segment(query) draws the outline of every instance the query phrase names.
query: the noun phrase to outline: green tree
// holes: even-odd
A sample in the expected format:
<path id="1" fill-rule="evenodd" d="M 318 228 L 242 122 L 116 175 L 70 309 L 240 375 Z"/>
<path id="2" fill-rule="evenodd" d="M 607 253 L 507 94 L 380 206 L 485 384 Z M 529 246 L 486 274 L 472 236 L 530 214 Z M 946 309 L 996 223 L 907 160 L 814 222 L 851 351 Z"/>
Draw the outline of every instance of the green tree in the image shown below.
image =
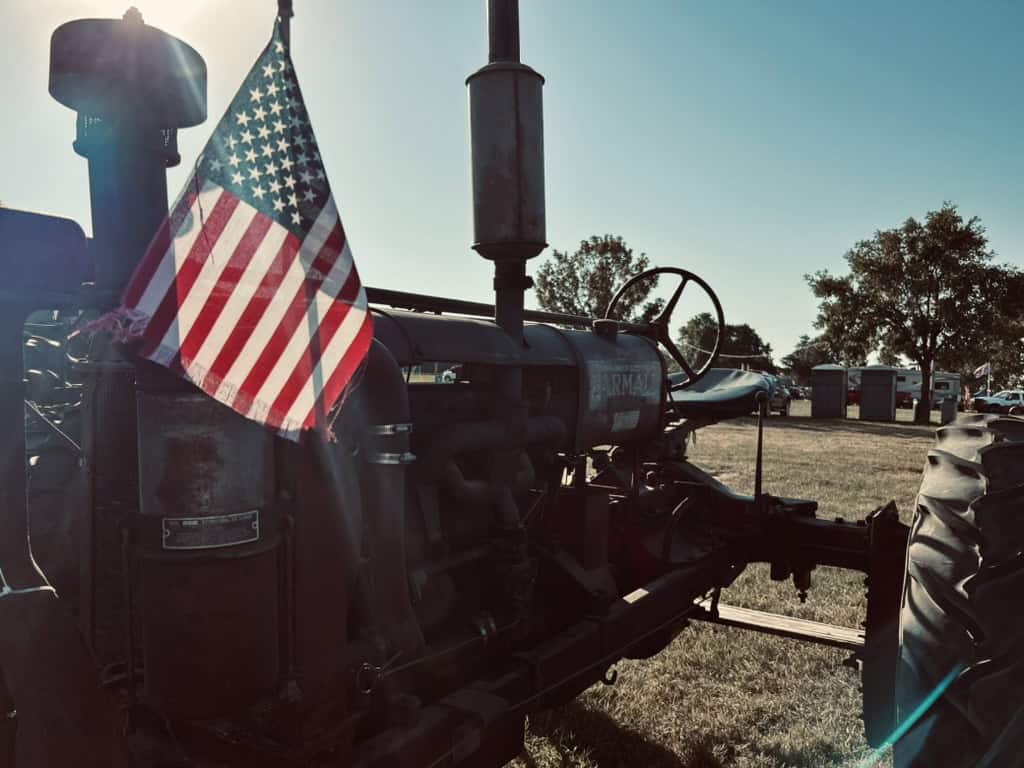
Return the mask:
<path id="1" fill-rule="evenodd" d="M 894 351 L 886 348 L 883 348 L 878 351 L 878 364 L 894 367 L 903 367 L 904 363 L 901 355 Z"/>
<path id="2" fill-rule="evenodd" d="M 810 383 L 812 369 L 818 365 L 832 362 L 836 359 L 831 355 L 828 345 L 819 337 L 813 338 L 805 334 L 800 336 L 795 350 L 780 360 L 782 369 L 788 371 L 790 376 L 800 384 L 805 385 Z"/>
<path id="3" fill-rule="evenodd" d="M 853 276 L 837 277 L 825 272 L 819 272 L 812 276 L 808 276 L 812 289 L 819 298 L 830 297 L 821 303 L 815 325 L 822 333 L 817 337 L 830 357 L 830 362 L 852 367 L 865 365 L 872 346 L 872 334 L 869 321 L 863 310 L 862 302 Z"/>
<path id="4" fill-rule="evenodd" d="M 733 325 L 726 323 L 723 341 L 718 364 L 723 367 L 738 367 L 745 366 L 758 370 L 775 373 L 776 369 L 772 359 L 771 346 L 748 324 Z M 678 329 L 677 336 L 682 354 L 691 362 L 691 366 L 695 369 L 705 364 L 715 343 L 717 335 L 717 322 L 710 313 L 705 312 L 694 316 Z"/>
<path id="5" fill-rule="evenodd" d="M 993 329 L 988 343 L 979 346 L 973 355 L 964 360 L 964 364 L 958 368 L 950 366 L 949 370 L 959 370 L 965 383 L 976 389 L 985 379 L 974 381 L 973 371 L 987 362 L 992 366 L 992 383 L 997 388 L 1016 387 L 1024 381 L 1024 320 L 1019 314 L 1015 316 L 1012 309 L 1001 313 L 993 321 Z M 1020 296 L 1024 289 L 1024 285 L 1011 290 L 1014 295 Z"/>
<path id="6" fill-rule="evenodd" d="M 635 254 L 620 236 L 605 235 L 581 241 L 579 248 L 573 253 L 555 250 L 536 272 L 536 296 L 541 307 L 546 310 L 590 317 L 603 317 L 614 294 L 629 278 L 651 267 L 645 253 Z M 648 321 L 655 317 L 663 305 L 662 299 L 646 301 L 657 282 L 653 280 L 636 285 L 618 304 L 617 319 Z"/>
<path id="7" fill-rule="evenodd" d="M 1020 273 L 1008 265 L 996 265 L 982 225 L 976 216 L 965 221 L 954 204 L 946 203 L 939 210 L 928 212 L 922 222 L 910 217 L 898 228 L 876 232 L 872 238 L 858 242 L 845 256 L 850 274 L 837 277 L 823 270 L 806 278 L 820 304 L 816 323 L 829 343 L 860 360 L 872 351 L 885 350 L 888 355 L 901 355 L 916 363 L 927 383 L 936 367 L 959 370 L 965 360 L 976 359 L 980 348 L 993 343 L 1000 313 L 1017 312 L 1020 300 L 1012 295 L 1014 286 L 1020 286 Z M 923 385 L 916 420 L 927 421 L 930 410 L 929 387 Z"/>

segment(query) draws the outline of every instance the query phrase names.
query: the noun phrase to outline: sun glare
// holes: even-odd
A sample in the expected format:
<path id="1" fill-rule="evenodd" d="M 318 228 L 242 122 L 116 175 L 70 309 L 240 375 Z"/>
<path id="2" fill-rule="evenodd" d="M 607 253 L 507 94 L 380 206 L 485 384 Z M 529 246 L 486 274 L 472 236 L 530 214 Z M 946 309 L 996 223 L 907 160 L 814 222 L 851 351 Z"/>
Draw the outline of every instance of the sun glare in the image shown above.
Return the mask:
<path id="1" fill-rule="evenodd" d="M 160 27 L 170 27 L 180 25 L 189 21 L 206 6 L 211 5 L 210 0 L 75 0 L 72 4 L 77 15 L 84 17 L 89 16 L 119 18 L 131 7 L 137 7 L 147 24 Z"/>

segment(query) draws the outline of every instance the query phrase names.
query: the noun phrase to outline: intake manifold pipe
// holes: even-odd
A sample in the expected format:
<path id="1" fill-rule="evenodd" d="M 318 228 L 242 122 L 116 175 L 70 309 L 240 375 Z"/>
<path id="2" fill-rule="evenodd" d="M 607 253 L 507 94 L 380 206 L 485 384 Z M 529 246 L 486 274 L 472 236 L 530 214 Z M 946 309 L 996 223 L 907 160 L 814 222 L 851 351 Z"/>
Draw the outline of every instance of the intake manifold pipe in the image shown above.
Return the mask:
<path id="1" fill-rule="evenodd" d="M 344 407 L 359 409 L 363 415 L 362 464 L 360 481 L 365 508 L 364 519 L 370 551 L 366 553 L 371 580 L 374 618 L 389 640 L 393 652 L 403 654 L 403 658 L 414 655 L 422 648 L 424 641 L 410 601 L 406 568 L 406 479 L 408 466 L 415 458 L 409 450 L 411 416 L 406 383 L 400 367 L 384 345 L 375 340 L 370 349 L 361 381 Z"/>
<path id="2" fill-rule="evenodd" d="M 432 437 L 429 443 L 416 446 L 418 465 L 427 477 L 441 477 L 445 472 L 449 461 L 461 454 L 485 450 L 494 450 L 506 447 L 511 442 L 505 422 L 497 420 L 465 422 L 455 424 Z M 540 445 L 559 447 L 566 441 L 566 427 L 562 420 L 554 416 L 533 416 L 526 419 L 525 442 L 527 446 Z"/>
<path id="3" fill-rule="evenodd" d="M 480 480 L 467 479 L 455 459 L 449 459 L 445 466 L 442 474 L 444 487 L 457 497 L 473 503 L 484 503 L 498 501 L 506 487 Z M 519 467 L 515 480 L 509 489 L 514 497 L 527 491 L 532 487 L 535 477 L 534 468 L 526 452 L 520 454 Z"/>

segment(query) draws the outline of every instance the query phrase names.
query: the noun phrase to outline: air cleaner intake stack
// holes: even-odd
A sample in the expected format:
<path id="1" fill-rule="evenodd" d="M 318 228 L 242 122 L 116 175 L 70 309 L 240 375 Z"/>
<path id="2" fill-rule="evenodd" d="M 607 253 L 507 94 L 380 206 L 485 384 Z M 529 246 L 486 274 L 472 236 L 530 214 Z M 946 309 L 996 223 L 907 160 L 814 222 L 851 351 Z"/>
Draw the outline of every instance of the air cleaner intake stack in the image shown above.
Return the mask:
<path id="1" fill-rule="evenodd" d="M 88 159 L 97 288 L 103 304 L 113 305 L 167 211 L 166 169 L 178 164 L 176 129 L 198 125 L 206 119 L 206 66 L 201 56 L 187 44 L 145 23 L 134 7 L 121 19 L 82 19 L 62 24 L 52 34 L 49 91 L 56 100 L 78 112 L 75 152 Z"/>
<path id="2" fill-rule="evenodd" d="M 166 169 L 179 163 L 176 133 L 179 128 L 197 125 L 206 118 L 206 66 L 201 56 L 187 44 L 145 23 L 134 7 L 120 19 L 81 19 L 62 24 L 51 38 L 49 92 L 59 102 L 78 112 L 74 150 L 88 161 L 93 237 L 90 245 L 94 290 L 83 295 L 82 303 L 97 310 L 109 310 L 118 304 L 122 291 L 168 211 Z M 84 636 L 101 665 L 124 661 L 133 656 L 129 584 L 132 569 L 123 566 L 131 549 L 131 529 L 139 508 L 138 444 L 158 438 L 152 425 L 139 422 L 136 410 L 136 365 L 104 336 L 97 336 L 88 360 L 81 365 L 86 376 L 83 416 L 84 467 L 91 502 L 84 511 L 79 616 Z M 126 662 L 130 679 L 134 675 L 134 659 Z"/>

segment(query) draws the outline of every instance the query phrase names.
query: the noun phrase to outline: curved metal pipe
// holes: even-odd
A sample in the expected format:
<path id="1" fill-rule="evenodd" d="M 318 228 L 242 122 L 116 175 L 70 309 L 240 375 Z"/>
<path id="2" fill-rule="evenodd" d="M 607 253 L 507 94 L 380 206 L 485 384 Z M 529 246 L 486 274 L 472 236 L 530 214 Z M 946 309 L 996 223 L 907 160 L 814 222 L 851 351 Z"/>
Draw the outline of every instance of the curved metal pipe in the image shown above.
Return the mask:
<path id="1" fill-rule="evenodd" d="M 473 503 L 485 503 L 497 500 L 505 490 L 504 486 L 481 480 L 466 479 L 460 467 L 454 459 L 449 459 L 444 466 L 442 477 L 444 487 L 460 498 Z M 518 495 L 528 490 L 533 484 L 535 477 L 534 469 L 528 455 L 524 452 L 520 455 L 518 472 L 510 489 L 513 495 Z"/>
<path id="2" fill-rule="evenodd" d="M 370 349 L 359 392 L 359 402 L 350 402 L 345 407 L 360 407 L 365 419 L 361 450 L 363 460 L 360 479 L 365 507 L 364 522 L 370 549 L 368 566 L 374 595 L 372 608 L 394 650 L 403 653 L 416 653 L 425 643 L 410 600 L 406 567 L 407 560 L 405 534 L 407 464 L 403 461 L 384 463 L 372 459 L 381 454 L 405 456 L 409 453 L 409 431 L 382 428 L 411 422 L 408 390 L 400 367 L 384 345 L 375 340 Z"/>
<path id="3" fill-rule="evenodd" d="M 361 535 L 359 524 L 350 512 L 353 507 L 362 508 L 362 501 L 358 494 L 358 487 L 345 483 L 342 477 L 335 452 L 326 435 L 313 429 L 309 436 L 315 458 L 320 469 L 335 513 L 333 521 L 327 520 L 319 521 L 332 527 L 337 526 L 337 534 L 331 537 L 342 547 L 338 559 L 345 583 L 363 586 L 358 577 L 358 569 L 361 557 L 358 545 Z M 349 468 L 353 469 L 354 462 L 349 462 Z"/>
<path id="4" fill-rule="evenodd" d="M 421 465 L 427 473 L 436 476 L 442 475 L 449 461 L 459 454 L 468 452 L 509 446 L 512 441 L 503 422 L 496 420 L 465 422 L 453 425 L 434 437 L 429 445 L 418 446 L 417 454 Z M 535 416 L 527 419 L 525 441 L 528 445 L 564 442 L 566 432 L 565 424 L 556 416 Z"/>

